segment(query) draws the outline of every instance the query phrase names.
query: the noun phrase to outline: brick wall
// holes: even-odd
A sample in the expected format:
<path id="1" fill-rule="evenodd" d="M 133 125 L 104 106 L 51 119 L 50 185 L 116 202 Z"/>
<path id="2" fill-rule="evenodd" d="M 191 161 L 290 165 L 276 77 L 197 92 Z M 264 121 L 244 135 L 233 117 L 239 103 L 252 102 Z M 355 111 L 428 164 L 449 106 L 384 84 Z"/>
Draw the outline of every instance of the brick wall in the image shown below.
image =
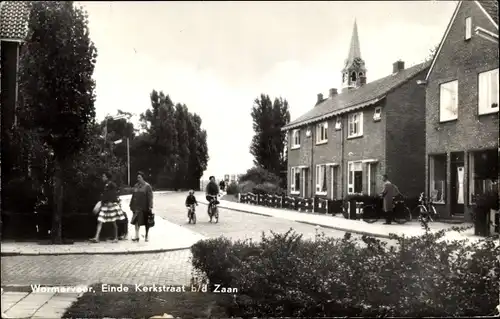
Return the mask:
<path id="1" fill-rule="evenodd" d="M 466 17 L 472 17 L 472 29 L 478 26 L 488 30 L 498 32 L 489 19 L 474 2 L 464 1 L 459 11 L 447 37 L 428 80 L 426 95 L 426 154 L 447 154 L 448 159 L 447 172 L 447 184 L 451 181 L 450 172 L 450 152 L 458 152 L 494 148 L 498 148 L 498 113 L 478 116 L 478 73 L 493 69 L 498 67 L 498 45 L 477 36 L 473 32 L 471 40 L 465 40 L 465 21 Z M 445 123 L 439 123 L 439 85 L 442 83 L 458 79 L 458 119 Z M 451 214 L 450 201 L 448 200 L 446 206 L 438 208 L 444 216 Z M 429 179 L 429 161 L 426 157 L 426 191 L 428 191 Z M 467 159 L 465 165 L 465 181 L 469 180 Z M 447 198 L 450 199 L 450 189 L 447 185 Z M 466 205 L 468 199 L 466 189 Z"/>
<path id="2" fill-rule="evenodd" d="M 392 92 L 388 94 L 384 115 L 387 122 L 386 139 L 386 172 L 393 183 L 395 183 L 403 194 L 410 197 L 419 195 L 425 188 L 425 99 L 426 91 L 424 86 L 419 86 L 415 81 L 425 79 L 428 68 L 418 74 L 414 77 Z"/>

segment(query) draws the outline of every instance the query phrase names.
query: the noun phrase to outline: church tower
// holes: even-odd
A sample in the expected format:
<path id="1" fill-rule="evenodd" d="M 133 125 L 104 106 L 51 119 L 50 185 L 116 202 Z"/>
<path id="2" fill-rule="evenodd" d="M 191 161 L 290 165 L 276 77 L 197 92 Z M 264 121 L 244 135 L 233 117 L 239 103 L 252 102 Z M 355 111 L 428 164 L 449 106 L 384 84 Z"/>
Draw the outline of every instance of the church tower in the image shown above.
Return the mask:
<path id="1" fill-rule="evenodd" d="M 366 84 L 366 72 L 365 63 L 361 56 L 359 40 L 356 20 L 355 20 L 348 56 L 345 62 L 344 67 L 342 71 L 342 88 L 344 92 L 350 89 L 355 89 L 365 84 Z"/>

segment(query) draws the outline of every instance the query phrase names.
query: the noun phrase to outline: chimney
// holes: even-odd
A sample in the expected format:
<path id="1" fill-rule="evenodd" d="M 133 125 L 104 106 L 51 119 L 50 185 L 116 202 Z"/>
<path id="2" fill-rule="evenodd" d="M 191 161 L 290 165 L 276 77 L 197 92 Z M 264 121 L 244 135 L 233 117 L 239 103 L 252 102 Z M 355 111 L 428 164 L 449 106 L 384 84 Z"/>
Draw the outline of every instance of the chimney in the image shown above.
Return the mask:
<path id="1" fill-rule="evenodd" d="M 364 76 L 360 76 L 360 86 L 362 86 L 366 84 L 366 76 L 362 75 Z"/>
<path id="2" fill-rule="evenodd" d="M 317 97 L 317 101 L 316 105 L 317 105 L 323 101 L 323 95 L 322 93 L 318 93 Z"/>
<path id="3" fill-rule="evenodd" d="M 400 71 L 404 70 L 405 66 L 404 61 L 399 60 L 394 63 L 393 64 L 393 73 L 398 73 Z"/>
<path id="4" fill-rule="evenodd" d="M 329 91 L 329 97 L 331 98 L 337 95 L 338 93 L 337 89 L 335 88 L 331 88 Z"/>

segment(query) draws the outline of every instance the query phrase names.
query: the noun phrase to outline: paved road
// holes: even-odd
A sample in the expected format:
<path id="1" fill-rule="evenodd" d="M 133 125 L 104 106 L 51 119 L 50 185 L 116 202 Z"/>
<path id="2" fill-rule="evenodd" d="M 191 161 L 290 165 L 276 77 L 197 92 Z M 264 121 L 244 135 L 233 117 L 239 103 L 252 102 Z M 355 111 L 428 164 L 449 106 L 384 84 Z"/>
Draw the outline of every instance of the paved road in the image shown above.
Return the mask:
<path id="1" fill-rule="evenodd" d="M 42 256 L 19 256 L 1 257 L 1 285 L 62 284 L 68 285 L 101 282 L 117 284 L 134 284 L 138 283 L 151 284 L 188 284 L 191 277 L 190 251 L 181 251 L 152 254 L 132 255 L 84 255 Z M 187 227 L 208 237 L 216 237 L 223 235 L 232 239 L 240 239 L 251 238 L 259 241 L 262 231 L 285 232 L 291 228 L 300 233 L 304 234 L 304 238 L 314 238 L 315 234 L 314 226 L 276 218 L 249 214 L 221 209 L 220 214 L 220 222 L 216 224 L 209 224 L 205 205 L 200 204 L 197 209 L 198 223 L 194 225 L 187 225 L 187 213 L 184 203 L 185 194 L 175 194 L 155 195 L 155 213 L 174 223 Z M 327 229 L 322 229 L 327 236 L 338 237 L 343 236 L 344 232 Z M 154 232 L 154 227 L 149 236 L 163 236 Z"/>

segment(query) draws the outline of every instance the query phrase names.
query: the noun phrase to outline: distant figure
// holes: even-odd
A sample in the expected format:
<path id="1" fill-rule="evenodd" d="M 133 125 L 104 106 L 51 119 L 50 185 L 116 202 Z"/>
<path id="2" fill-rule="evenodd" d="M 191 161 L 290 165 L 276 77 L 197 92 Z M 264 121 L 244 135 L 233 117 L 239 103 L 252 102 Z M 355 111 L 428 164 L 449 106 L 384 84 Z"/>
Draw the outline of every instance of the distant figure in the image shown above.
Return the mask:
<path id="1" fill-rule="evenodd" d="M 137 182 L 134 186 L 133 194 L 130 203 L 130 209 L 133 213 L 131 224 L 135 225 L 135 238 L 132 239 L 132 241 L 137 242 L 139 241 L 139 232 L 140 226 L 145 226 L 146 233 L 145 234 L 145 241 L 148 241 L 149 230 L 150 226 L 148 222 L 149 215 L 152 214 L 153 204 L 153 193 L 151 185 L 145 181 L 143 172 L 138 172 L 137 177 Z"/>
<path id="2" fill-rule="evenodd" d="M 390 225 L 394 221 L 393 208 L 393 201 L 394 197 L 400 194 L 400 193 L 396 185 L 392 184 L 389 180 L 387 175 L 385 173 L 382 177 L 384 184 L 384 188 L 380 196 L 383 198 L 383 209 L 386 215 L 386 221 L 384 224 Z"/>
<path id="3" fill-rule="evenodd" d="M 221 180 L 219 184 L 220 189 L 221 191 L 225 191 L 225 184 L 224 180 Z"/>
<path id="4" fill-rule="evenodd" d="M 114 228 L 114 237 L 113 241 L 114 243 L 118 242 L 118 227 L 116 222 L 119 220 L 126 220 L 126 215 L 122 210 L 119 203 L 118 194 L 118 189 L 116 184 L 111 181 L 112 175 L 108 171 L 102 175 L 102 179 L 105 184 L 104 186 L 104 190 L 101 197 L 101 207 L 98 213 L 98 221 L 97 228 L 95 236 L 91 241 L 96 243 L 99 242 L 99 239 L 102 228 L 102 223 L 112 223 Z"/>

